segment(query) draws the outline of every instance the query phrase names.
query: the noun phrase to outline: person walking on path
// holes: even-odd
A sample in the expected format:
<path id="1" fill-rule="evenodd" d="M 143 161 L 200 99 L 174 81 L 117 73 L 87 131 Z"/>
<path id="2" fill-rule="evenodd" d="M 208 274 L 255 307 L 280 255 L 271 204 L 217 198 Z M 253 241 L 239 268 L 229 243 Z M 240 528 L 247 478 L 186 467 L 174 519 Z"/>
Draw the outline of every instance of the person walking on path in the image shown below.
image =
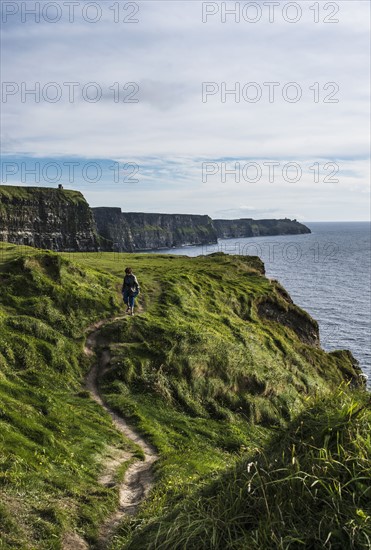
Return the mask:
<path id="1" fill-rule="evenodd" d="M 126 313 L 130 315 L 134 315 L 134 309 L 135 299 L 137 295 L 138 297 L 140 287 L 138 281 L 136 277 L 133 273 L 132 268 L 128 267 L 125 270 L 125 274 L 123 282 L 122 291 L 124 303 L 127 305 Z"/>

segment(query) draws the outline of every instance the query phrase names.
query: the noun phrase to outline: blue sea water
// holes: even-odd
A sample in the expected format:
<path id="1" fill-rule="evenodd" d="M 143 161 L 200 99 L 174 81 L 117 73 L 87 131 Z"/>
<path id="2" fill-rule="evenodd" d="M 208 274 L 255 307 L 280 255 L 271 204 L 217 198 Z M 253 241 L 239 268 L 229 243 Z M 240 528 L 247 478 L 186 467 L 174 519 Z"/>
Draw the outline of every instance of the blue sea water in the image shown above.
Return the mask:
<path id="1" fill-rule="evenodd" d="M 220 251 L 231 254 L 257 255 L 264 261 L 267 276 L 279 280 L 288 291 L 295 303 L 307 311 L 319 322 L 321 343 L 324 350 L 349 349 L 359 362 L 364 372 L 368 377 L 368 384 L 371 388 L 371 227 L 369 222 L 314 222 L 305 224 L 311 229 L 312 234 L 219 240 L 217 245 L 197 247 L 186 247 L 156 252 L 194 256 Z"/>

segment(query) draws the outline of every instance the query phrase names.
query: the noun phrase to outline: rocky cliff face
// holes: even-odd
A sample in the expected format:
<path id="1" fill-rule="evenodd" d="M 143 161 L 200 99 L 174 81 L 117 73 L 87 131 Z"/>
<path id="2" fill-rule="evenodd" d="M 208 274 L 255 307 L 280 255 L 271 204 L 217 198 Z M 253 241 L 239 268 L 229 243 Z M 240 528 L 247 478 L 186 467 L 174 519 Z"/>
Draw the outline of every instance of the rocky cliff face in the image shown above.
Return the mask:
<path id="1" fill-rule="evenodd" d="M 219 238 L 237 238 L 261 236 L 282 235 L 311 233 L 309 228 L 295 220 L 286 219 L 270 219 L 254 220 L 250 218 L 244 218 L 246 219 L 226 220 L 222 219 L 212 220 Z"/>
<path id="2" fill-rule="evenodd" d="M 195 215 L 165 214 L 133 213 L 122 213 L 120 208 L 101 207 L 92 209 L 99 234 L 112 243 L 113 249 L 127 251 L 144 250 L 177 247 L 185 245 L 215 244 L 218 238 L 237 238 L 270 235 L 278 235 L 310 233 L 310 229 L 294 220 L 285 219 L 281 220 L 256 220 L 250 219 L 228 220 L 212 220 L 209 216 Z"/>
<path id="3" fill-rule="evenodd" d="M 0 186 L 0 241 L 22 244 L 45 249 L 71 251 L 96 251 L 99 246 L 102 250 L 137 251 L 195 245 L 215 244 L 218 238 L 237 238 L 270 235 L 280 235 L 310 233 L 310 229 L 294 220 L 256 220 L 250 219 L 228 220 L 213 220 L 207 215 L 166 214 L 148 213 L 123 213 L 120 208 L 102 207 L 91 209 L 83 196 L 80 192 L 60 189 L 30 187 Z"/>
<path id="4" fill-rule="evenodd" d="M 210 217 L 205 215 L 164 214 L 144 213 L 122 213 L 120 208 L 99 207 L 92 209 L 99 234 L 106 239 L 112 241 L 112 246 L 114 250 L 130 251 L 177 247 L 185 245 L 198 245 L 215 243 L 217 239 L 217 234 Z"/>
<path id="5" fill-rule="evenodd" d="M 30 187 L 0 186 L 0 241 L 27 245 L 45 249 L 72 251 L 97 251 L 98 243 L 95 225 L 91 210 L 81 192 L 65 190 Z"/>

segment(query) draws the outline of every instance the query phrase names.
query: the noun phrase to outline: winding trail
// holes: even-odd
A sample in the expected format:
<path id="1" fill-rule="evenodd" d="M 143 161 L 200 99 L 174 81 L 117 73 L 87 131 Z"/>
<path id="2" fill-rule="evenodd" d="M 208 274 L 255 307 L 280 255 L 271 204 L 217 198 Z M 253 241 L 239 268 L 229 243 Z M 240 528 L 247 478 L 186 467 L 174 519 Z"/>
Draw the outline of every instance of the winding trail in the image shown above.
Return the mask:
<path id="1" fill-rule="evenodd" d="M 127 515 L 134 515 L 139 505 L 147 495 L 153 484 L 153 476 L 152 467 L 154 462 L 159 458 L 155 448 L 147 442 L 142 436 L 126 423 L 126 421 L 105 404 L 99 392 L 98 383 L 99 376 L 107 367 L 110 361 L 110 351 L 106 348 L 99 357 L 97 356 L 93 366 L 86 378 L 85 384 L 86 388 L 91 394 L 93 399 L 109 413 L 116 428 L 128 438 L 139 446 L 144 454 L 144 460 L 136 460 L 130 464 L 119 487 L 119 508 L 101 527 L 96 548 L 102 550 L 107 547 L 107 543 L 123 517 Z M 124 319 L 120 316 L 97 322 L 89 328 L 84 350 L 85 354 L 94 358 L 101 327 L 114 321 Z M 121 458 L 121 462 L 125 462 L 134 456 L 129 453 L 123 452 Z M 111 484 L 108 477 L 100 481 L 108 485 Z M 117 460 L 112 462 L 117 466 Z"/>

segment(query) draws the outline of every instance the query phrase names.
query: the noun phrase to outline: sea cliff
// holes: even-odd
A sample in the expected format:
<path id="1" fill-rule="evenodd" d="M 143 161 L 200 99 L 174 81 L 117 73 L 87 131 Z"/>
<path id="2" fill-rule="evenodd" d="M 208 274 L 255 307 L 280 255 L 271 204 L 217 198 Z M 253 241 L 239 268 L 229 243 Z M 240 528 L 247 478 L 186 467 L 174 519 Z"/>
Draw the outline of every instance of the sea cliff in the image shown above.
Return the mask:
<path id="1" fill-rule="evenodd" d="M 187 245 L 198 245 L 215 243 L 217 239 L 217 233 L 209 216 L 203 215 L 170 214 L 150 213 L 123 213 L 120 208 L 99 207 L 92 209 L 97 226 L 98 233 L 108 241 L 112 241 L 112 249 L 125 251 L 146 250 L 176 247 Z"/>
<path id="2" fill-rule="evenodd" d="M 0 241 L 59 251 L 117 251 L 130 252 L 161 249 L 185 246 L 215 244 L 219 238 L 238 238 L 258 236 L 310 233 L 310 229 L 295 220 L 283 219 L 263 219 L 213 220 L 207 215 L 122 212 L 121 208 L 103 207 L 91 208 L 84 197 L 80 192 L 70 190 L 34 187 L 0 186 Z"/>
<path id="3" fill-rule="evenodd" d="M 96 229 L 91 210 L 83 195 L 77 191 L 48 188 L 30 187 L 0 186 L 0 241 L 46 249 L 70 251 L 95 251 L 98 247 L 98 241 Z"/>
<path id="4" fill-rule="evenodd" d="M 139 251 L 195 245 L 215 244 L 219 238 L 239 238 L 259 236 L 298 234 L 310 233 L 310 229 L 296 220 L 284 219 L 268 219 L 258 220 L 248 219 L 226 220 L 213 220 L 207 215 L 164 214 L 156 213 L 129 213 L 121 212 L 121 208 L 103 207 L 92 209 L 97 226 L 98 233 L 106 239 L 106 245 L 112 250 L 131 251 Z"/>
<path id="5" fill-rule="evenodd" d="M 215 226 L 219 238 L 237 238 L 263 236 L 279 235 L 302 234 L 309 233 L 311 232 L 309 228 L 295 220 L 291 220 L 287 218 L 283 219 L 267 219 L 255 220 L 251 218 L 233 219 L 232 220 L 220 219 L 213 220 L 214 228 Z"/>

